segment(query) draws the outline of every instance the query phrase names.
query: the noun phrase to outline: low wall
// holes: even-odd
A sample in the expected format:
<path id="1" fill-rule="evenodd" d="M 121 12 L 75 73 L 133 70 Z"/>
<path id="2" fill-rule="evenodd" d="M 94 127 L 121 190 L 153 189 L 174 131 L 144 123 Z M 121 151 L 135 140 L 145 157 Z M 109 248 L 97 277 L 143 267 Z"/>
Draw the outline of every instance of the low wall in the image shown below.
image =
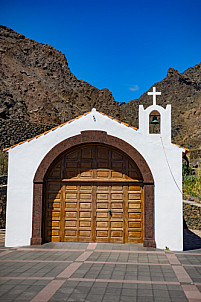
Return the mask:
<path id="1" fill-rule="evenodd" d="M 192 201 L 188 201 L 184 200 L 183 203 L 183 211 L 184 219 L 189 230 L 190 229 L 197 230 L 201 230 L 201 203 L 199 203 Z"/>
<path id="2" fill-rule="evenodd" d="M 9 147 L 27 139 L 32 138 L 53 128 L 59 124 L 36 123 L 25 120 L 6 120 L 0 119 L 0 150 L 2 150 L 5 148 Z"/>
<path id="3" fill-rule="evenodd" d="M 7 175 L 4 175 L 0 176 L 0 186 L 3 185 L 7 185 Z"/>
<path id="4" fill-rule="evenodd" d="M 6 217 L 6 208 L 7 192 L 7 185 L 0 185 L 0 229 L 5 229 Z"/>

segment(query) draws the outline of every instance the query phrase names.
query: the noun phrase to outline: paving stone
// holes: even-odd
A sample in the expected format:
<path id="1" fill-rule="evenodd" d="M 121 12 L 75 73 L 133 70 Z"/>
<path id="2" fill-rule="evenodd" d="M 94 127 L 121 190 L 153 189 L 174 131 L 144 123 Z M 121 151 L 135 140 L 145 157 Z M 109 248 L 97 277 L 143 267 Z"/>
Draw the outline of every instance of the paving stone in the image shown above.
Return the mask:
<path id="1" fill-rule="evenodd" d="M 79 283 L 79 286 L 90 287 L 92 287 L 94 283 L 95 282 L 87 281 L 88 282 L 83 281 L 83 282 L 78 282 L 77 285 Z M 68 282 L 69 282 L 69 281 L 68 280 Z M 71 280 L 71 282 L 72 282 L 72 281 Z"/>
<path id="2" fill-rule="evenodd" d="M 141 297 L 137 297 L 137 302 L 151 302 L 155 301 L 153 297 L 149 296 L 150 297 L 144 296 L 139 296 Z"/>
<path id="3" fill-rule="evenodd" d="M 172 298 L 176 298 L 180 297 L 181 298 L 185 298 L 186 297 L 183 291 L 179 290 L 181 291 L 176 290 L 178 291 L 174 290 L 176 291 L 173 290 L 171 291 L 169 291 L 169 296 Z"/>
<path id="4" fill-rule="evenodd" d="M 182 287 L 180 285 L 168 284 L 166 285 L 168 290 L 171 291 L 172 290 L 174 291 L 178 290 L 178 291 L 182 290 Z"/>
<path id="5" fill-rule="evenodd" d="M 171 297 L 171 302 L 190 302 L 188 301 L 197 302 L 201 302 L 198 300 L 196 301 L 196 299 L 192 300 L 189 300 L 185 297 L 179 298 L 181 297 L 177 297 L 175 298 L 174 296 L 172 299 Z"/>
<path id="6" fill-rule="evenodd" d="M 7 293 L 1 296 L 1 301 L 13 300 L 17 298 L 19 295 L 19 293 L 10 292 L 12 293 Z"/>
<path id="7" fill-rule="evenodd" d="M 136 302 L 137 301 L 137 297 L 133 297 L 121 296 L 120 298 L 120 302 Z"/>
<path id="8" fill-rule="evenodd" d="M 168 288 L 166 284 L 153 284 L 152 287 L 153 289 L 158 290 L 168 290 Z"/>
<path id="9" fill-rule="evenodd" d="M 87 295 L 86 300 L 88 302 L 88 301 L 91 302 L 102 302 L 103 296 L 104 295 L 100 295 L 91 294 Z"/>
<path id="10" fill-rule="evenodd" d="M 85 287 L 76 287 L 76 292 L 81 293 L 88 294 L 91 290 L 93 288 Z M 68 289 L 69 291 L 69 288 Z M 103 293 L 103 290 L 102 291 Z"/>
<path id="11" fill-rule="evenodd" d="M 110 283 L 111 282 L 107 283 L 107 288 L 122 288 L 123 284 L 124 283 L 118 282 L 112 282 Z"/>
<path id="12" fill-rule="evenodd" d="M 66 285 L 71 287 L 72 288 L 76 287 L 79 283 L 79 286 L 83 286 L 81 285 L 85 286 L 86 284 L 85 283 L 87 282 L 82 282 L 71 280 L 69 280 L 65 282 L 63 286 L 67 286 Z M 90 283 L 89 281 L 88 284 L 90 284 Z M 93 283 L 94 282 L 91 283 L 92 285 Z"/>
<path id="13" fill-rule="evenodd" d="M 157 301 L 161 302 L 166 301 L 181 302 L 188 301 L 180 285 L 162 284 L 149 284 L 145 281 L 178 281 L 171 265 L 167 266 L 162 265 L 164 264 L 169 262 L 165 254 L 155 254 L 156 249 L 151 249 L 143 248 L 142 245 L 124 244 L 97 244 L 96 249 L 102 249 L 109 252 L 96 252 L 92 250 L 93 254 L 86 261 L 106 261 L 117 262 L 117 264 L 105 263 L 83 263 L 71 277 L 83 278 L 91 278 L 106 279 L 105 282 L 79 281 L 67 280 L 57 291 L 50 300 L 51 302 L 62 301 L 86 302 L 111 301 L 131 302 L 138 301 Z M 83 251 L 78 252 L 58 251 L 50 251 L 49 248 L 67 248 L 86 249 L 89 243 L 75 243 L 50 243 L 42 246 L 46 251 L 31 251 L 27 246 L 26 251 L 15 251 L 0 258 L 6 260 L 27 260 L 27 262 L 2 262 L 1 267 L 0 274 L 12 277 L 55 277 L 67 267 L 69 263 L 52 262 L 57 260 L 70 259 L 74 260 L 79 256 L 83 254 Z M 52 280 L 10 279 L 12 280 L 0 280 L 0 301 L 29 301 Z M 188 255 L 181 253 L 175 255 L 182 263 L 191 264 L 200 264 L 201 255 L 194 255 L 193 252 L 187 251 L 192 254 Z M 194 281 L 201 282 L 201 268 L 197 267 L 184 267 L 187 273 Z M 136 253 L 132 253 L 126 252 L 122 253 L 118 252 L 113 253 L 108 250 L 136 251 Z M 47 259 L 52 261 L 48 262 L 28 262 L 28 260 L 38 260 L 42 261 Z M 145 263 L 144 265 L 126 264 L 127 261 L 132 262 Z M 152 251 L 150 254 L 141 254 L 137 251 Z M 139 280 L 143 283 L 129 283 L 129 280 Z M 125 281 L 123 282 L 115 282 L 115 279 Z M 111 278 L 114 282 L 106 282 Z M 125 264 L 118 264 L 118 262 L 125 262 Z M 201 286 L 196 287 L 201 291 Z M 201 251 L 195 250 L 196 254 Z M 154 264 L 148 266 L 146 263 Z M 161 265 L 153 265 L 160 263 Z M 37 246 L 37 249 L 41 247 Z"/>
<path id="14" fill-rule="evenodd" d="M 55 297 L 53 298 L 52 298 L 48 301 L 51 302 L 58 302 L 63 301 L 61 302 L 66 301 L 70 301 L 69 298 L 70 297 Z M 71 301 L 76 301 L 72 299 Z M 78 299 L 77 302 L 79 301 Z"/>
<path id="15" fill-rule="evenodd" d="M 56 292 L 62 295 L 70 295 L 76 290 L 74 288 L 66 287 L 63 286 Z"/>
<path id="16" fill-rule="evenodd" d="M 110 288 L 108 287 L 105 292 L 105 295 L 115 294 L 116 295 L 120 295 L 122 291 L 122 289 L 121 288 L 117 288 L 111 287 Z"/>
<path id="17" fill-rule="evenodd" d="M 155 289 L 153 289 L 153 293 L 155 298 L 160 297 L 164 297 L 162 298 L 169 297 L 169 292 L 167 291 L 162 290 L 160 289 L 161 290 Z"/>
<path id="18" fill-rule="evenodd" d="M 42 285 L 46 285 L 51 281 L 49 280 L 35 280 L 37 281 L 31 280 L 25 280 L 28 281 L 32 281 L 32 284 L 36 285 L 34 286 Z M 31 283 L 26 282 L 28 283 L 26 284 L 29 284 Z M 23 284 L 25 284 L 27 283 L 24 283 L 24 281 Z"/>
<path id="19" fill-rule="evenodd" d="M 154 295 L 152 290 L 150 289 L 137 289 L 137 296 L 144 296 L 148 297 L 149 296 L 153 296 Z"/>
<path id="20" fill-rule="evenodd" d="M 133 288 L 123 288 L 121 294 L 122 296 L 126 296 L 135 297 L 137 294 L 137 288 L 131 289 Z"/>
<path id="21" fill-rule="evenodd" d="M 138 283 L 140 284 L 136 284 L 138 289 L 152 289 L 152 284 L 146 284 L 148 283 L 142 284 L 144 283 Z"/>
<path id="22" fill-rule="evenodd" d="M 75 299 L 76 302 L 78 299 L 85 299 L 87 295 L 87 293 L 80 293 L 82 294 L 78 293 L 74 293 L 74 291 L 69 297 L 69 298 L 73 299 L 71 298 Z"/>
<path id="23" fill-rule="evenodd" d="M 106 292 L 106 288 L 101 287 L 97 288 L 99 287 L 94 288 L 92 287 L 89 292 L 89 295 L 92 295 L 90 294 L 95 295 L 101 295 L 102 293 L 102 295 Z M 114 292 L 114 289 L 113 290 Z"/>
<path id="24" fill-rule="evenodd" d="M 48 301 L 52 302 L 61 301 L 68 301 L 69 295 L 63 295 L 59 293 L 57 293 Z"/>
<path id="25" fill-rule="evenodd" d="M 31 286 L 26 289 L 27 290 L 22 291 L 20 295 L 18 295 L 18 297 L 14 300 L 19 301 L 29 301 L 35 296 L 36 296 L 39 291 L 43 289 L 44 286 Z"/>
<path id="26" fill-rule="evenodd" d="M 106 302 L 110 302 L 111 301 L 112 302 L 121 300 L 120 299 L 120 295 L 116 295 L 115 293 L 111 294 L 106 294 L 103 296 L 103 300 L 101 301 Z"/>
<path id="27" fill-rule="evenodd" d="M 94 282 L 92 288 L 96 288 L 100 287 L 104 288 L 110 285 L 110 282 L 109 284 L 106 282 Z M 111 285 L 113 284 L 112 282 Z"/>
<path id="28" fill-rule="evenodd" d="M 12 284 L 12 283 L 8 284 L 2 284 L 0 287 L 0 292 L 3 291 L 7 291 L 15 287 L 14 286 L 15 283 Z"/>

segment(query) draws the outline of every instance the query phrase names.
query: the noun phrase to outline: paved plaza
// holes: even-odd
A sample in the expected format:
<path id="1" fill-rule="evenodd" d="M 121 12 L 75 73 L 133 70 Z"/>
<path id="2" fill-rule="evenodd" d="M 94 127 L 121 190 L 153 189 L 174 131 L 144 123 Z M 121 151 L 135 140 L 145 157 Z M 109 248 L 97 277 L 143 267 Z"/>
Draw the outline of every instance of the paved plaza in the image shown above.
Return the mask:
<path id="1" fill-rule="evenodd" d="M 12 248 L 5 248 L 1 243 L 0 252 L 0 301 L 23 301 L 42 302 L 49 301 L 102 302 L 117 301 L 128 302 L 140 301 L 144 302 L 149 301 L 179 301 L 183 302 L 188 301 L 194 302 L 201 301 L 201 238 L 186 229 L 185 241 L 186 251 L 182 252 L 172 252 L 168 250 L 162 250 L 150 248 L 145 248 L 140 244 L 120 244 L 88 243 L 48 243 L 41 246 L 35 246 Z"/>

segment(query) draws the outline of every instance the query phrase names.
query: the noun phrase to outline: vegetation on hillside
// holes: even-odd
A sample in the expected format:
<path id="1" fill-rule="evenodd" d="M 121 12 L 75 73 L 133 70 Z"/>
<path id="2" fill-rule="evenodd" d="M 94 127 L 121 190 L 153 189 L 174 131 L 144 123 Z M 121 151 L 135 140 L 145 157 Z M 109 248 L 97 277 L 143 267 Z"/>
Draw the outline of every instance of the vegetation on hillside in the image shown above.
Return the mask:
<path id="1" fill-rule="evenodd" d="M 191 197 L 195 197 L 201 200 L 201 169 L 197 169 L 195 172 L 195 174 L 192 174 L 192 173 L 188 175 L 184 173 L 183 178 L 183 192 L 184 196 Z"/>

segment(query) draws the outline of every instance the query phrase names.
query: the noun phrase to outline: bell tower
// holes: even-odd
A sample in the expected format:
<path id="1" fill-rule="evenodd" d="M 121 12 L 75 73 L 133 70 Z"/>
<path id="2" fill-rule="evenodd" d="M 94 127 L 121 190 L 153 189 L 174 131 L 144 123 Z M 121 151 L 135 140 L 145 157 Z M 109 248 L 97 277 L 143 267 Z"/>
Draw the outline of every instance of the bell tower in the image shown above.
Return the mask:
<path id="1" fill-rule="evenodd" d="M 155 87 L 153 87 L 153 92 L 148 92 L 148 95 L 152 95 L 153 97 L 153 105 L 152 105 L 145 109 L 143 105 L 139 105 L 139 132 L 145 136 L 151 136 L 154 140 L 154 138 L 159 136 L 164 139 L 162 140 L 171 143 L 171 106 L 170 104 L 166 105 L 165 109 L 162 107 L 156 104 L 156 96 L 161 95 L 161 92 L 157 92 Z M 157 128 L 157 132 L 152 130 Z"/>

